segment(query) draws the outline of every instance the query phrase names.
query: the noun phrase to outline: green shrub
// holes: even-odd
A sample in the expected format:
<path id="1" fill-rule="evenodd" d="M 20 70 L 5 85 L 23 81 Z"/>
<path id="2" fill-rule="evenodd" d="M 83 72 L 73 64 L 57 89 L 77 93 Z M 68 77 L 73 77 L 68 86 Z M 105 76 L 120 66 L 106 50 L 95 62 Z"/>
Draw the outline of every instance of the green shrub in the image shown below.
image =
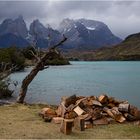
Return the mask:
<path id="1" fill-rule="evenodd" d="M 3 62 L 9 63 L 9 68 L 11 64 L 12 65 L 16 65 L 16 67 L 17 65 L 16 70 L 19 70 L 24 69 L 25 58 L 21 52 L 21 50 L 20 50 L 15 47 L 11 47 L 7 48 L 4 48 L 0 49 L 0 63 Z"/>
<path id="2" fill-rule="evenodd" d="M 9 86 L 8 88 L 9 84 L 9 80 L 1 80 L 0 83 L 0 99 L 10 97 L 12 96 L 13 91 L 9 90 Z"/>

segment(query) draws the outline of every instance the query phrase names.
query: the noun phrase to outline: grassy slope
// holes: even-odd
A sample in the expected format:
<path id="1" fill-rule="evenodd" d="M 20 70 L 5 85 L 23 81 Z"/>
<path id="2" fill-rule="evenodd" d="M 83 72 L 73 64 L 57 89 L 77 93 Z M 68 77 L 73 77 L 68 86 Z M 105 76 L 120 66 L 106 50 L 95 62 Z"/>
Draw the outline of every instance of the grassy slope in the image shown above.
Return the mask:
<path id="1" fill-rule="evenodd" d="M 124 138 L 128 139 L 135 138 L 139 138 L 140 140 L 140 126 L 135 126 L 132 124 L 114 124 L 106 126 L 96 126 L 92 129 L 88 129 L 85 131 L 81 132 L 75 131 L 70 135 L 65 135 L 59 132 L 59 125 L 58 125 L 51 123 L 45 123 L 38 115 L 38 113 L 43 106 L 35 105 L 30 106 L 24 105 L 19 105 L 13 104 L 15 105 L 1 106 L 0 107 L 0 139 L 4 139 L 13 138 L 13 139 L 20 138 L 24 139 L 24 138 L 28 139 L 35 138 L 37 139 L 42 138 L 46 139 L 49 138 L 56 138 L 63 139 L 61 138 L 68 139 L 75 139 L 79 138 L 80 139 L 84 139 L 89 138 L 87 139 L 94 138 L 108 138 L 106 139 L 113 138 Z"/>
<path id="2" fill-rule="evenodd" d="M 99 49 L 95 51 L 83 52 L 70 52 L 67 57 L 77 58 L 81 60 L 83 59 L 84 60 L 140 60 L 140 33 L 132 35 L 131 35 L 126 38 L 123 42 L 113 47 L 107 47 Z"/>

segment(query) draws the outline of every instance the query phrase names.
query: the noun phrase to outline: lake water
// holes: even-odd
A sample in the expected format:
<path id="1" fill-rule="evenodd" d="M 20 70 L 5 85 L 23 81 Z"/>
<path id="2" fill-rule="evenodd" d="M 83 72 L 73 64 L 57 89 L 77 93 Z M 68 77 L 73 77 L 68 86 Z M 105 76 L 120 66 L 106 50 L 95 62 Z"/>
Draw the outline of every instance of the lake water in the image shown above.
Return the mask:
<path id="1" fill-rule="evenodd" d="M 27 102 L 38 103 L 38 102 L 42 103 L 57 104 L 60 102 L 61 96 L 68 96 L 74 94 L 79 95 L 83 95 L 87 96 L 91 95 L 95 95 L 97 96 L 103 93 L 104 93 L 110 96 L 116 97 L 117 99 L 121 99 L 128 100 L 130 103 L 140 107 L 140 62 L 132 62 L 128 61 L 124 62 L 83 62 L 74 62 L 74 61 L 70 63 L 73 65 L 61 66 L 53 66 L 48 69 L 45 70 L 38 73 L 38 74 L 32 82 L 29 87 L 27 95 L 25 99 Z M 14 98 L 16 98 L 18 93 L 21 82 L 23 79 L 31 69 L 30 67 L 23 72 L 19 72 L 12 74 L 11 79 L 16 80 L 19 82 L 16 93 L 14 94 Z"/>

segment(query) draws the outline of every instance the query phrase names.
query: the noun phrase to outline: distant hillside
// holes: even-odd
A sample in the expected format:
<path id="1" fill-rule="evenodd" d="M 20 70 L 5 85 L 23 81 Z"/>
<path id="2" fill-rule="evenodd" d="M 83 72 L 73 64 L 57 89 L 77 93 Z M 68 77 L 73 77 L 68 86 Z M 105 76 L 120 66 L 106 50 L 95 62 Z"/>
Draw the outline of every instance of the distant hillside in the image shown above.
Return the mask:
<path id="1" fill-rule="evenodd" d="M 136 33 L 138 34 L 134 34 L 127 37 L 126 38 L 123 42 L 118 45 L 117 45 L 113 47 L 107 48 L 108 47 L 104 48 L 101 48 L 95 51 L 89 52 L 77 52 L 79 53 L 73 52 L 73 55 L 71 51 L 71 54 L 70 54 L 66 56 L 73 59 L 88 60 L 110 60 L 108 61 L 115 60 L 140 60 L 140 33 Z"/>

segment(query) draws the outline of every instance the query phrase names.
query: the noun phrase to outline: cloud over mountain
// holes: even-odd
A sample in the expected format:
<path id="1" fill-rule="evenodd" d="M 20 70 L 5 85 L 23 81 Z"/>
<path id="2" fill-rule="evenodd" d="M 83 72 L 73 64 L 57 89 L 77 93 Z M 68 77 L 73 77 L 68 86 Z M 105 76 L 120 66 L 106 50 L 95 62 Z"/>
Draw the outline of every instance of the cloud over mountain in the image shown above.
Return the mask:
<path id="1" fill-rule="evenodd" d="M 139 12 L 140 5 L 140 1 L 56 1 L 51 0 L 47 1 L 1 1 L 0 4 L 0 18 L 1 22 L 5 17 L 13 18 L 21 14 L 23 15 L 28 24 L 34 19 L 39 18 L 44 24 L 49 23 L 53 25 L 55 27 L 62 19 L 67 18 L 77 19 L 78 18 L 88 18 L 90 19 L 102 21 L 107 24 L 112 31 L 118 36 L 123 38 L 127 36 L 129 34 L 137 32 L 140 28 L 140 10 Z"/>

